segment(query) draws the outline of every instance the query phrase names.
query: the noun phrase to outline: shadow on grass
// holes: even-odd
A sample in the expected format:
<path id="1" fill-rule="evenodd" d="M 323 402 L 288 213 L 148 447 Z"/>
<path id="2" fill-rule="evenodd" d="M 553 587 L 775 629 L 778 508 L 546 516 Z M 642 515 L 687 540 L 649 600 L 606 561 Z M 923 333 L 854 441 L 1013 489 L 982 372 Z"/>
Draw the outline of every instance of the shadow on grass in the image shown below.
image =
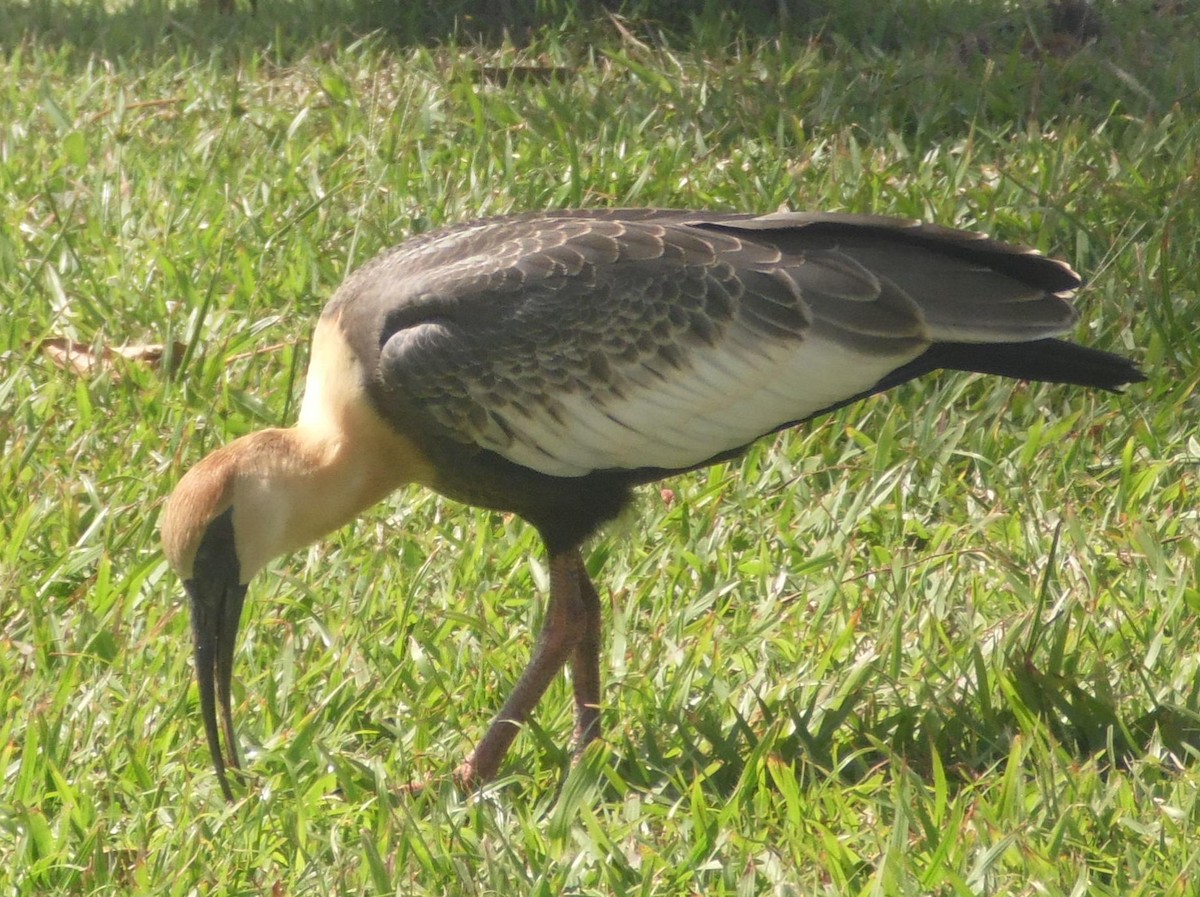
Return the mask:
<path id="1" fill-rule="evenodd" d="M 778 33 L 781 24 L 790 20 L 775 0 L 744 0 L 732 3 L 647 2 L 627 4 L 605 0 L 446 0 L 440 3 L 411 0 L 235 0 L 235 12 L 223 15 L 212 1 L 195 0 L 170 3 L 159 0 L 130 3 L 110 12 L 94 0 L 63 2 L 59 0 L 0 0 L 0 51 L 8 52 L 27 44 L 138 63 L 161 62 L 184 47 L 204 56 L 215 54 L 230 61 L 267 46 L 289 58 L 332 43 L 349 42 L 369 34 L 380 34 L 399 46 L 443 44 L 522 45 L 541 30 L 573 29 L 581 33 L 609 21 L 608 12 L 624 7 L 637 18 L 677 32 L 708 15 L 724 19 L 734 28 L 758 34 Z"/>
<path id="2" fill-rule="evenodd" d="M 0 53 L 10 53 L 35 43 L 41 49 L 123 61 L 127 64 L 160 64 L 183 50 L 236 63 L 242 56 L 267 48 L 284 59 L 377 33 L 401 46 L 451 43 L 522 46 L 539 33 L 557 30 L 574 38 L 616 33 L 613 16 L 618 16 L 627 35 L 648 43 L 716 46 L 745 37 L 769 39 L 783 36 L 890 52 L 950 41 L 974 51 L 987 51 L 1031 31 L 1090 40 L 1104 33 L 1103 18 L 1092 12 L 1081 26 L 1055 12 L 1062 3 L 1049 1 L 1015 12 L 968 0 L 883 0 L 867 9 L 856 3 L 819 0 L 422 0 L 234 0 L 234 13 L 220 13 L 217 0 L 156 0 L 107 4 L 100 0 L 0 0 Z"/>
<path id="3" fill-rule="evenodd" d="M 932 779 L 935 763 L 941 764 L 951 784 L 968 785 L 1006 761 L 1018 736 L 1049 739 L 1061 752 L 1081 762 L 1094 762 L 1102 772 L 1125 768 L 1153 754 L 1166 771 L 1188 767 L 1200 756 L 1200 696 L 1192 694 L 1185 705 L 1161 704 L 1134 717 L 1109 695 L 1108 683 L 1087 683 L 1043 672 L 1024 660 L 1015 660 L 986 686 L 996 693 L 990 700 L 971 693 L 955 700 L 916 704 L 892 703 L 880 708 L 879 678 L 869 677 L 837 704 L 824 706 L 764 705 L 754 721 L 739 718 L 732 726 L 720 713 L 693 712 L 643 733 L 643 742 L 617 748 L 617 775 L 629 784 L 651 789 L 663 786 L 659 770 L 676 770 L 684 781 L 690 777 L 681 767 L 704 771 L 706 790 L 728 797 L 735 792 L 751 759 L 763 754 L 792 765 L 800 778 L 835 775 L 848 783 L 863 782 L 881 767 L 902 763 L 915 774 Z"/>

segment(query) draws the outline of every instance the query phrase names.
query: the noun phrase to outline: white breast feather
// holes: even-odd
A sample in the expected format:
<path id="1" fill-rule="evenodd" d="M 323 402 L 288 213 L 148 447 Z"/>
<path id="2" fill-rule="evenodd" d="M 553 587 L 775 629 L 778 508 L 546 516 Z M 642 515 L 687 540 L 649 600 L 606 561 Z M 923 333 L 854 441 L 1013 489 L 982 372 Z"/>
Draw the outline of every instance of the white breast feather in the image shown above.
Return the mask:
<path id="1" fill-rule="evenodd" d="M 809 335 L 803 342 L 769 342 L 734 327 L 717 346 L 694 349 L 682 370 L 658 363 L 662 378 L 646 367 L 623 368 L 622 394 L 596 398 L 576 392 L 557 396 L 557 418 L 541 407 L 504 416 L 516 439 L 509 444 L 488 446 L 508 459 L 552 476 L 580 476 L 595 470 L 648 467 L 679 468 L 695 465 L 721 452 L 739 447 L 791 420 L 801 419 L 871 387 L 883 376 L 920 353 L 920 346 L 901 356 L 869 354 Z"/>

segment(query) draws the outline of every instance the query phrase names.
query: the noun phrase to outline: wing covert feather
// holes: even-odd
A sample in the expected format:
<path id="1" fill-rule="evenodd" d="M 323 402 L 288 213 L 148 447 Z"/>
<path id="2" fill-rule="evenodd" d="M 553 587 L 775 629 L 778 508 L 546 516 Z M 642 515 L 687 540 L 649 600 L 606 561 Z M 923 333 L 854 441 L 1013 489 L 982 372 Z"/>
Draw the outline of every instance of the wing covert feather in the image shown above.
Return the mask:
<path id="1" fill-rule="evenodd" d="M 972 240 L 953 230 L 954 253 L 939 253 L 939 243 L 952 239 L 938 230 L 918 245 L 890 234 L 912 224 L 884 219 L 718 216 L 641 211 L 535 216 L 467 225 L 402 246 L 355 272 L 331 302 L 331 308 L 370 308 L 380 318 L 378 374 L 389 389 L 402 393 L 454 440 L 479 446 L 547 475 L 578 476 L 604 469 L 687 468 L 860 394 L 940 339 L 1020 340 L 1061 332 L 1074 320 L 1070 305 L 1038 284 L 1004 273 L 958 249 Z M 806 227 L 814 227 L 812 245 L 804 244 Z"/>

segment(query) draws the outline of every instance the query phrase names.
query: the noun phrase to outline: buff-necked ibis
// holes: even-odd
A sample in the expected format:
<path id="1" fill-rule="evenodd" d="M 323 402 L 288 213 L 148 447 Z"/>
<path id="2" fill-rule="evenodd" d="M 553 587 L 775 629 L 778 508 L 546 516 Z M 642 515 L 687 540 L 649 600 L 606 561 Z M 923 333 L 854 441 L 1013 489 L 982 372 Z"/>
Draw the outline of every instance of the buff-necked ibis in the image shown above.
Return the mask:
<path id="1" fill-rule="evenodd" d="M 599 734 L 601 609 L 580 554 L 581 543 L 629 501 L 633 487 L 736 456 L 757 438 L 941 368 L 1113 390 L 1145 378 L 1126 358 L 1053 338 L 1077 321 L 1067 297 L 1081 282 L 1067 264 L 975 234 L 904 220 L 842 214 L 781 213 L 762 216 L 637 209 L 548 213 L 479 221 L 428 233 L 384 253 L 351 274 L 326 306 L 316 327 L 302 407 L 295 427 L 254 432 L 210 454 L 187 473 L 169 500 L 161 523 L 165 553 L 190 595 L 196 666 L 207 742 L 224 794 L 232 797 L 225 769 L 239 765 L 229 697 L 235 641 L 248 582 L 269 560 L 319 539 L 406 483 L 418 482 L 460 502 L 516 513 L 538 529 L 549 555 L 550 603 L 530 663 L 475 751 L 454 774 L 469 786 L 492 779 L 514 737 L 559 669 L 569 664 L 574 682 L 576 751 Z"/>

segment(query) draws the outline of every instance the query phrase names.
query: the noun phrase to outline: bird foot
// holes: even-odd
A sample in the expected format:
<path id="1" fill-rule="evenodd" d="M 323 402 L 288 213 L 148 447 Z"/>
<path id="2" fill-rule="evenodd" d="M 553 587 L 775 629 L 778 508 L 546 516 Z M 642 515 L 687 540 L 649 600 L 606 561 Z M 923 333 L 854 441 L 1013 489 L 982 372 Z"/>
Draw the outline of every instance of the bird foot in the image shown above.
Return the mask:
<path id="1" fill-rule="evenodd" d="M 448 778 L 459 792 L 466 794 L 470 794 L 478 790 L 486 781 L 476 773 L 474 764 L 469 761 L 464 761 L 449 777 L 442 775 L 434 775 L 422 781 L 411 782 L 399 788 L 396 793 L 398 797 L 409 799 L 417 797 L 427 790 L 436 789 Z"/>

